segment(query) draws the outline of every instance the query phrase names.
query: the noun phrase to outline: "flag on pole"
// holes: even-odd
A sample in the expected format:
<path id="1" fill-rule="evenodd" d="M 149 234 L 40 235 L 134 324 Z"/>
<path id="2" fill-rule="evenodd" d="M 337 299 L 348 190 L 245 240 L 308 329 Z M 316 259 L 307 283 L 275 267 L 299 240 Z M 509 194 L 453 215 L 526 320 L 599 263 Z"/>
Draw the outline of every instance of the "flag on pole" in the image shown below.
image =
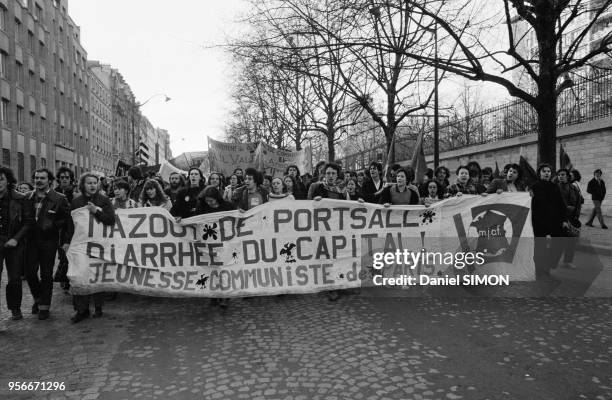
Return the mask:
<path id="1" fill-rule="evenodd" d="M 559 161 L 560 168 L 564 168 L 568 170 L 572 170 L 573 166 L 570 159 L 568 154 L 566 153 L 564 148 L 562 144 L 560 144 L 560 148 Z"/>
<path id="2" fill-rule="evenodd" d="M 416 142 L 412 159 L 411 166 L 415 173 L 416 180 L 418 183 L 422 183 L 424 177 L 427 169 L 427 165 L 424 152 L 423 143 L 423 134 L 424 133 L 420 132 Z"/>
<path id="3" fill-rule="evenodd" d="M 519 165 L 522 171 L 523 181 L 527 187 L 531 187 L 537 180 L 537 176 L 536 172 L 526 159 L 521 155 L 520 158 Z"/>
<path id="4" fill-rule="evenodd" d="M 493 174 L 493 178 L 495 179 L 499 179 L 501 177 L 500 175 L 500 171 L 499 166 L 497 160 L 495 162 L 495 169 Z"/>

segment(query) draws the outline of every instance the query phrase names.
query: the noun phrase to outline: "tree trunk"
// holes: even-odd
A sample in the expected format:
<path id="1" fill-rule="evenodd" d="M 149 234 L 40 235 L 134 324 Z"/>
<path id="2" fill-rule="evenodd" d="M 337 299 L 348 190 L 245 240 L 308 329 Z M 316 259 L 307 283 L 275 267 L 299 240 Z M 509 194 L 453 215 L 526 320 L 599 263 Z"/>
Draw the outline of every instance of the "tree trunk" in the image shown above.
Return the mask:
<path id="1" fill-rule="evenodd" d="M 537 113 L 538 123 L 538 151 L 537 164 L 546 163 L 551 165 L 554 171 L 556 164 L 556 148 L 557 104 L 556 84 L 557 76 L 555 70 L 557 51 L 556 46 L 557 42 L 555 29 L 556 23 L 554 13 L 550 12 L 550 4 L 546 2 L 537 2 L 536 11 L 540 16 L 538 23 L 535 28 L 539 47 L 539 69 L 538 92 L 535 109 Z"/>
<path id="2" fill-rule="evenodd" d="M 335 160 L 335 150 L 334 135 L 333 130 L 332 133 L 328 132 L 326 136 L 327 136 L 328 157 L 328 161 L 330 162 L 334 162 Z"/>
<path id="3" fill-rule="evenodd" d="M 385 150 L 386 148 L 386 154 L 384 154 L 385 159 L 389 165 L 393 165 L 395 162 L 395 149 L 391 150 L 393 143 L 393 138 L 396 132 L 396 124 L 389 124 L 388 128 L 385 132 L 386 145 Z"/>

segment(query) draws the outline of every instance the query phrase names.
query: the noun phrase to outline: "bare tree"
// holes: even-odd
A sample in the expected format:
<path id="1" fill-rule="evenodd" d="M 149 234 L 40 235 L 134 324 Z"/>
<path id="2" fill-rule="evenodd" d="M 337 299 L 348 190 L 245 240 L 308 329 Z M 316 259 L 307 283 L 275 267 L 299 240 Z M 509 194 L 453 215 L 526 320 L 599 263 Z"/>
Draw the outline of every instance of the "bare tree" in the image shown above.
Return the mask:
<path id="1" fill-rule="evenodd" d="M 420 62 L 416 62 L 407 56 L 408 53 L 424 53 L 429 57 L 433 57 L 433 47 L 431 43 L 425 44 L 423 37 L 426 33 L 419 27 L 423 24 L 415 21 L 411 16 L 413 7 L 401 0 L 388 0 L 384 1 L 366 0 L 353 1 L 345 0 L 314 2 L 306 0 L 282 0 L 283 5 L 291 10 L 307 27 L 309 33 L 317 35 L 342 79 L 345 89 L 381 128 L 384 134 L 388 153 L 397 128 L 408 115 L 424 111 L 433 95 L 433 69 Z M 345 55 L 341 58 L 336 55 L 339 50 L 347 51 Z"/>
<path id="2" fill-rule="evenodd" d="M 602 20 L 611 7 L 612 0 L 504 0 L 481 2 L 470 1 L 454 2 L 443 0 L 407 0 L 414 12 L 413 17 L 425 30 L 435 25 L 442 34 L 441 50 L 457 47 L 457 53 L 451 57 L 434 57 L 406 48 L 405 55 L 413 60 L 436 66 L 444 70 L 471 80 L 492 82 L 502 86 L 512 95 L 527 103 L 536 111 L 538 130 L 538 162 L 546 162 L 555 165 L 556 155 L 557 99 L 564 90 L 572 86 L 570 73 L 585 67 L 597 68 L 598 56 L 612 50 L 612 32 L 602 28 Z M 491 4 L 498 5 L 497 26 L 501 28 L 505 41 L 492 34 L 490 23 L 485 26 L 485 7 L 491 8 Z M 520 71 L 529 83 L 522 85 L 512 80 L 506 75 Z M 383 42 L 378 44 L 383 49 L 390 51 L 394 49 Z M 432 36 L 424 40 L 433 40 Z"/>

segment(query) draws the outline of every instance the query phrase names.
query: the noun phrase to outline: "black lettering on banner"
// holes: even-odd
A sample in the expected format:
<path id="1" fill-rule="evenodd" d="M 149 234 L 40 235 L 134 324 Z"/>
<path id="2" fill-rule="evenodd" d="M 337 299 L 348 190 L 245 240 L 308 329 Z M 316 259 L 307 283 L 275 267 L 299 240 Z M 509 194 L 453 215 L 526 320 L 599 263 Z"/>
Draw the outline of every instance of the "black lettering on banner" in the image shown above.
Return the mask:
<path id="1" fill-rule="evenodd" d="M 209 243 L 208 246 L 208 252 L 210 260 L 210 265 L 213 266 L 222 266 L 223 262 L 220 260 L 217 261 L 217 258 L 218 254 L 216 250 L 223 247 L 223 243 Z"/>
<path id="2" fill-rule="evenodd" d="M 146 238 L 147 234 L 143 232 L 144 233 L 137 233 L 139 227 L 143 224 L 147 217 L 147 214 L 129 214 L 128 218 L 137 220 L 135 224 L 129 234 L 129 238 Z"/>
<path id="3" fill-rule="evenodd" d="M 339 223 L 338 230 L 342 231 L 344 228 L 344 213 L 345 211 L 349 211 L 351 209 L 348 207 L 336 207 L 332 209 L 339 212 L 339 219 L 338 217 Z"/>
<path id="4" fill-rule="evenodd" d="M 176 285 L 172 285 L 171 288 L 172 289 L 178 290 L 179 289 L 183 286 L 183 279 L 185 276 L 185 272 L 181 271 L 178 271 L 174 273 L 173 278 L 175 284 L 176 282 Z"/>
<path id="5" fill-rule="evenodd" d="M 309 231 L 312 229 L 311 218 L 311 211 L 307 209 L 299 209 L 294 212 L 294 230 L 299 232 L 300 231 Z M 305 215 L 306 225 L 304 226 L 300 226 L 300 220 L 305 218 L 300 218 L 301 215 Z"/>
<path id="6" fill-rule="evenodd" d="M 158 248 L 157 244 L 153 243 L 142 243 L 141 246 L 141 261 L 143 266 L 148 266 L 147 259 L 151 261 L 150 265 L 155 268 L 159 268 L 157 260 L 158 252 Z"/>
<path id="7" fill-rule="evenodd" d="M 245 264 L 254 264 L 260 261 L 259 253 L 259 249 L 256 240 L 245 240 L 242 242 L 243 246 L 243 256 Z M 255 254 L 250 255 L 250 249 L 254 249 L 251 251 Z"/>
<path id="8" fill-rule="evenodd" d="M 126 246 L 126 250 L 123 264 L 128 265 L 133 265 L 138 266 L 137 258 L 135 252 L 133 245 L 134 244 L 128 243 Z"/>
<path id="9" fill-rule="evenodd" d="M 106 283 L 110 283 L 114 282 L 113 278 L 112 277 L 112 271 L 111 267 L 113 266 L 117 267 L 115 263 L 104 263 L 103 268 L 103 270 L 101 282 Z"/>
<path id="10" fill-rule="evenodd" d="M 236 229 L 236 237 L 241 237 L 251 235 L 254 233 L 251 231 L 245 231 L 241 230 L 245 227 L 245 221 L 248 219 L 254 217 L 252 216 L 248 216 L 250 217 L 243 218 L 239 218 L 238 221 Z"/>
<path id="11" fill-rule="evenodd" d="M 160 263 L 162 267 L 172 266 L 175 267 L 177 266 L 176 259 L 176 247 L 174 243 L 160 243 Z"/>
<path id="12" fill-rule="evenodd" d="M 382 210 L 380 209 L 375 209 L 373 212 L 368 228 L 368 229 L 372 229 L 376 224 L 376 227 L 383 229 L 384 227 L 382 215 Z"/>
<path id="13" fill-rule="evenodd" d="M 392 215 L 397 213 L 393 210 L 388 210 L 387 209 L 385 225 L 386 223 L 386 228 L 400 228 L 402 224 L 398 222 L 399 223 L 393 223 L 392 220 Z"/>
<path id="14" fill-rule="evenodd" d="M 171 284 L 171 280 L 167 277 L 172 276 L 172 273 L 162 271 L 160 274 L 160 280 L 161 280 L 163 284 L 159 284 L 158 287 L 163 289 L 168 288 L 169 288 Z"/>
<path id="15" fill-rule="evenodd" d="M 319 224 L 322 224 L 325 228 L 326 232 L 331 230 L 329 223 L 329 219 L 331 218 L 331 210 L 327 208 L 316 208 L 314 211 L 314 215 L 315 231 L 319 231 L 323 229 L 321 229 Z"/>
<path id="16" fill-rule="evenodd" d="M 279 228 L 281 224 L 284 224 L 290 222 L 292 218 L 292 213 L 290 210 L 282 209 L 277 209 L 273 211 L 273 220 L 274 232 L 277 233 L 279 232 Z"/>
<path id="17" fill-rule="evenodd" d="M 92 242 L 87 242 L 86 252 L 87 256 L 91 258 L 104 259 L 104 246 L 98 243 Z M 98 251 L 96 256 L 93 252 L 94 249 Z"/>
<path id="18" fill-rule="evenodd" d="M 100 274 L 100 269 L 102 265 L 102 263 L 90 263 L 89 267 L 91 268 L 95 268 L 95 272 L 93 277 L 90 277 L 89 283 L 91 284 L 97 282 Z"/>
<path id="19" fill-rule="evenodd" d="M 160 214 L 151 214 L 149 217 L 149 232 L 152 237 L 164 237 L 168 235 L 168 221 L 166 217 Z M 157 227 L 162 227 L 162 230 L 159 232 L 155 231 Z M 157 219 L 161 221 L 161 224 L 156 224 Z"/>
<path id="20" fill-rule="evenodd" d="M 304 265 L 299 265 L 295 270 L 295 274 L 297 278 L 296 283 L 301 286 L 307 285 L 308 281 L 308 276 L 307 267 Z"/>
<path id="21" fill-rule="evenodd" d="M 231 216 L 227 216 L 219 219 L 218 224 L 219 222 L 220 241 L 222 242 L 232 240 L 235 235 L 235 218 Z M 230 232 L 227 231 L 227 226 L 229 222 Z"/>
<path id="22" fill-rule="evenodd" d="M 361 229 L 365 228 L 367 221 L 366 216 L 364 215 L 358 215 L 358 213 L 362 213 L 367 214 L 367 209 L 365 208 L 355 208 L 351 210 L 351 219 L 355 222 L 351 223 L 351 229 Z M 360 221 L 360 224 L 356 224 L 355 221 Z"/>
<path id="23" fill-rule="evenodd" d="M 307 260 L 312 259 L 313 255 L 312 254 L 308 255 L 306 255 L 302 253 L 302 249 L 303 247 L 302 242 L 312 242 L 312 239 L 309 237 L 301 237 L 296 239 L 297 257 L 300 260 Z"/>
<path id="24" fill-rule="evenodd" d="M 246 283 L 245 288 L 249 288 L 248 283 L 252 281 L 253 287 L 253 288 L 257 288 L 258 287 L 256 278 L 256 274 L 254 269 L 249 269 L 244 271 L 245 283 Z"/>
<path id="25" fill-rule="evenodd" d="M 244 289 L 245 287 L 244 274 L 242 269 L 236 271 L 234 270 L 230 270 L 231 275 L 232 289 Z M 237 288 L 236 284 L 236 281 L 240 281 L 240 284 Z"/>
<path id="26" fill-rule="evenodd" d="M 126 238 L 125 232 L 121 221 L 121 218 L 116 218 L 115 224 L 111 226 L 104 225 L 104 237 L 107 237 L 106 234 L 106 230 L 110 228 L 110 233 L 108 236 L 108 238 L 115 238 L 115 234 L 118 233 L 118 237 L 121 238 Z"/>

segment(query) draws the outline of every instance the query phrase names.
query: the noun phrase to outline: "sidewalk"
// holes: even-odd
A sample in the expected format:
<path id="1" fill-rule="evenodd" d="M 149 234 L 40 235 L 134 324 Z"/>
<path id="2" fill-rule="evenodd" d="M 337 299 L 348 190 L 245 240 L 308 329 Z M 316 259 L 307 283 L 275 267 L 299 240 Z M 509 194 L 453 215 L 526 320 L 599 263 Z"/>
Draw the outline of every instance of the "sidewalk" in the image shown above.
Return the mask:
<path id="1" fill-rule="evenodd" d="M 582 251 L 594 251 L 598 254 L 608 256 L 612 256 L 612 230 L 608 229 L 609 230 L 602 229 L 597 222 L 594 223 L 594 227 L 591 227 L 584 225 L 585 218 L 582 219 L 583 224 L 581 230 L 580 238 L 577 246 L 577 250 Z"/>

